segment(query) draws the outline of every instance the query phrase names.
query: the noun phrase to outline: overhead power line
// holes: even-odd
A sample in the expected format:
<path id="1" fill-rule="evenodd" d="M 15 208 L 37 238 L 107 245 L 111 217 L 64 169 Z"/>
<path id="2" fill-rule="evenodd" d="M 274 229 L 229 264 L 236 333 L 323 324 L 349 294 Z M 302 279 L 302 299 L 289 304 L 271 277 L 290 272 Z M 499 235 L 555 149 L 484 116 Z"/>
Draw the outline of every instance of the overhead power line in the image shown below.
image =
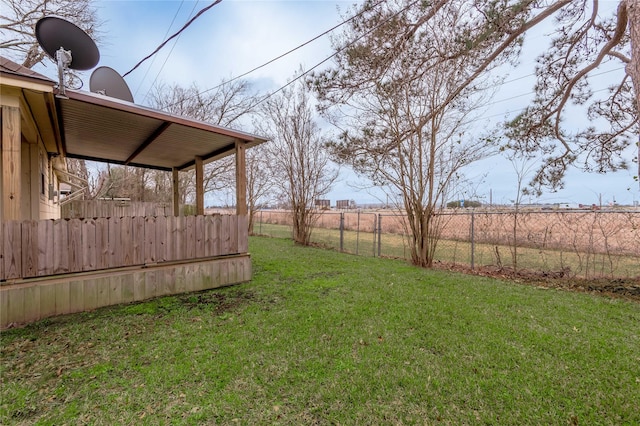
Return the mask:
<path id="1" fill-rule="evenodd" d="M 158 71 L 152 83 L 149 87 L 145 95 L 145 100 L 149 95 L 149 94 L 153 89 L 160 76 L 170 57 L 176 46 L 180 36 L 174 39 L 174 42 L 162 65 Z M 189 15 L 190 16 L 193 14 L 197 6 L 198 1 L 196 1 Z"/>
<path id="2" fill-rule="evenodd" d="M 364 9 L 351 17 L 307 41 L 284 53 L 250 70 L 208 89 L 199 92 L 191 97 L 186 99 L 190 99 L 216 89 L 248 75 L 290 54 L 311 43 L 344 25 L 350 22 L 361 15 L 365 12 L 372 9 L 385 2 L 387 0 L 381 0 L 368 9 Z M 308 72 L 325 62 L 337 54 L 335 53 L 318 64 Z M 269 95 L 270 96 L 276 93 L 293 82 L 289 82 L 286 86 L 282 87 L 275 92 Z M 254 105 L 256 105 L 267 99 L 263 98 Z M 167 106 L 170 107 L 176 104 L 167 105 Z"/>
<path id="3" fill-rule="evenodd" d="M 184 0 L 182 0 L 176 11 L 172 20 L 168 27 L 163 39 L 167 37 L 181 9 L 183 4 L 184 4 Z M 138 86 L 134 94 L 134 98 L 136 96 L 142 84 L 142 81 L 144 81 L 149 73 L 155 61 L 156 57 L 154 57 L 151 63 L 148 67 L 144 75 L 141 80 L 141 82 Z"/>
<path id="4" fill-rule="evenodd" d="M 254 104 L 256 106 L 283 90 L 318 67 L 334 57 L 366 36 L 400 14 L 407 10 L 421 0 L 418 0 L 411 3 L 396 13 L 390 16 L 368 31 L 364 33 L 335 52 L 309 69 L 305 71 L 278 89 L 268 94 Z M 365 12 L 363 9 L 359 14 L 354 16 L 354 18 Z M 381 1 L 372 7 L 372 8 L 382 3 Z"/>
<path id="5" fill-rule="evenodd" d="M 218 4 L 222 2 L 222 0 L 216 0 L 201 10 L 192 18 L 179 30 L 167 39 L 162 43 L 150 54 L 137 63 L 133 68 L 122 76 L 125 77 L 141 65 L 145 61 L 150 58 L 154 55 L 160 50 L 171 40 L 179 35 L 199 17 L 207 11 Z"/>
<path id="6" fill-rule="evenodd" d="M 246 76 L 290 54 L 311 43 L 324 36 L 355 19 L 365 12 L 367 10 L 363 10 L 343 21 L 309 40 L 270 60 L 244 73 L 225 81 L 218 85 L 202 91 L 198 94 L 202 94 L 216 89 L 231 82 Z M 374 4 L 371 8 L 376 7 L 387 0 L 380 0 L 378 3 Z"/>

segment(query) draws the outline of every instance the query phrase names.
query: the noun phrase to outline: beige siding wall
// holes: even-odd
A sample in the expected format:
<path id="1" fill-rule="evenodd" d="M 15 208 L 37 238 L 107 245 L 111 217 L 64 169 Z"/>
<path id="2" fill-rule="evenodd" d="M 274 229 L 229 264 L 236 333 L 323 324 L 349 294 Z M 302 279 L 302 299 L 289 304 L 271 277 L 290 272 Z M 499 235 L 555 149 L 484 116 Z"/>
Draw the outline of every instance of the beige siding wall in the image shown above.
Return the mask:
<path id="1" fill-rule="evenodd" d="M 20 181 L 21 191 L 20 213 L 22 220 L 33 220 L 56 219 L 60 218 L 60 207 L 57 202 L 58 182 L 52 170 L 52 166 L 43 143 L 39 140 L 33 141 L 25 139 L 24 135 L 20 145 L 21 171 Z M 55 192 L 56 196 L 50 197 L 50 188 Z"/>
<path id="2" fill-rule="evenodd" d="M 58 203 L 59 199 L 59 183 L 57 177 L 53 172 L 53 168 L 50 160 L 43 145 L 39 143 L 39 169 L 42 168 L 42 172 L 38 171 L 39 177 L 43 181 L 44 187 L 39 189 L 39 220 L 52 219 L 59 219 L 61 216 L 61 210 Z"/>

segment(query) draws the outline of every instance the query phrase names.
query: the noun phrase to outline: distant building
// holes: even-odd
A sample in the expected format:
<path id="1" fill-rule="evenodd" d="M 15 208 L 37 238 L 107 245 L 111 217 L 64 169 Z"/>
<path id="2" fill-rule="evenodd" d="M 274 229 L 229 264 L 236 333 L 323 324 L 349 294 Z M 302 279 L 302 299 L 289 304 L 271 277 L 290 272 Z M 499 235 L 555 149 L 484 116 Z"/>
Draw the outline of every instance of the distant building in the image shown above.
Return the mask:
<path id="1" fill-rule="evenodd" d="M 354 209 L 358 208 L 354 200 L 337 200 L 336 203 L 336 208 L 344 210 L 345 209 Z"/>
<path id="2" fill-rule="evenodd" d="M 330 209 L 330 200 L 328 199 L 316 199 L 315 202 L 315 207 L 323 210 Z"/>

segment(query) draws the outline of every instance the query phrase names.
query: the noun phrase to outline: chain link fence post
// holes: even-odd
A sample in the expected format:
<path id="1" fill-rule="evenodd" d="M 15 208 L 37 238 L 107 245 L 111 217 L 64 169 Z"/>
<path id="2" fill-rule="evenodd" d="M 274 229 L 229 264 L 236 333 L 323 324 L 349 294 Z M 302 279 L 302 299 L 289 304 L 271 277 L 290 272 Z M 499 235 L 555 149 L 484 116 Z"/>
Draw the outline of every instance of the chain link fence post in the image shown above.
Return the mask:
<path id="1" fill-rule="evenodd" d="M 381 255 L 381 245 L 382 225 L 382 214 L 379 214 L 378 217 L 378 257 L 382 256 Z"/>
<path id="2" fill-rule="evenodd" d="M 373 250 L 372 254 L 374 258 L 376 255 L 376 245 L 377 233 L 377 229 L 378 215 L 374 213 L 373 224 L 373 245 L 372 250 Z"/>
<path id="3" fill-rule="evenodd" d="M 360 224 L 360 211 L 358 208 L 357 215 L 357 220 L 356 239 L 356 255 L 360 254 L 359 253 L 359 242 Z"/>
<path id="4" fill-rule="evenodd" d="M 470 261 L 471 259 L 471 269 L 474 270 L 474 266 L 475 246 L 475 218 L 473 210 L 471 213 L 470 233 L 471 247 Z"/>
<path id="5" fill-rule="evenodd" d="M 344 250 L 344 212 L 341 212 L 340 215 L 340 222 L 339 226 L 340 230 L 340 251 L 343 252 Z"/>

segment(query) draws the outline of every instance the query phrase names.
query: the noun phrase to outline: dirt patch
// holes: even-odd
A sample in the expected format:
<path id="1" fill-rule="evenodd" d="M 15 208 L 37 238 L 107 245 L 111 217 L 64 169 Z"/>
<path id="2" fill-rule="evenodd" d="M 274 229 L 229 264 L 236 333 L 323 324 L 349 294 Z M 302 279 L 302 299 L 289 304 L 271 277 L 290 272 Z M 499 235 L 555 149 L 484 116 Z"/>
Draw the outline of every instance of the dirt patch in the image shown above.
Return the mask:
<path id="1" fill-rule="evenodd" d="M 248 292 L 239 292 L 225 293 L 213 291 L 207 291 L 207 292 L 187 294 L 178 297 L 181 303 L 188 309 L 208 309 L 213 311 L 217 314 L 232 311 L 242 306 L 255 299 L 254 293 Z"/>
<path id="2" fill-rule="evenodd" d="M 468 266 L 456 264 L 438 263 L 435 268 L 449 270 L 468 274 L 508 280 L 523 284 L 574 291 L 594 293 L 608 296 L 640 301 L 640 277 L 623 279 L 584 279 L 569 277 L 569 270 L 547 271 L 519 270 L 515 272 L 512 268 L 492 266 L 482 266 L 472 269 Z"/>

